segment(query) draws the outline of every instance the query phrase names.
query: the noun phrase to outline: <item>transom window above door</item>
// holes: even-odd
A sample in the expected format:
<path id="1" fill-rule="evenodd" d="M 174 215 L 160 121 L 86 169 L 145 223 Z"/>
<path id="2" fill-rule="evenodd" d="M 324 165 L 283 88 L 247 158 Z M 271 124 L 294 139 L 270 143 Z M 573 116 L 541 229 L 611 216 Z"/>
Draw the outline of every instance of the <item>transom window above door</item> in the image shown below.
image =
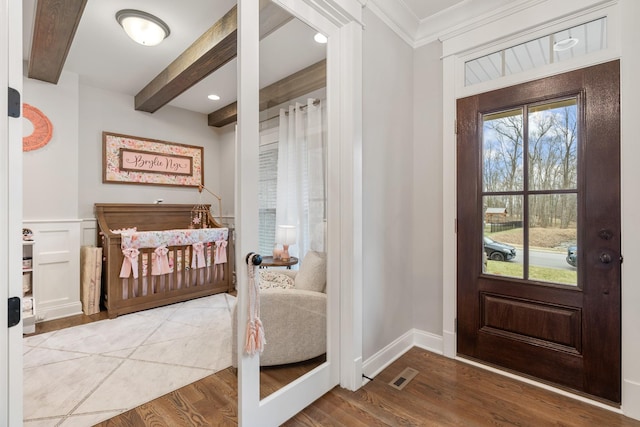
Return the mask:
<path id="1" fill-rule="evenodd" d="M 543 66 L 599 51 L 607 48 L 607 34 L 606 29 L 607 17 L 595 20 L 547 35 L 465 62 L 465 87 L 507 76 Z"/>
<path id="2" fill-rule="evenodd" d="M 486 274 L 574 286 L 578 284 L 577 265 L 578 235 L 578 199 L 579 193 L 578 174 L 579 132 L 579 95 L 540 103 L 523 105 L 517 108 L 482 114 L 482 188 L 483 260 L 482 271 Z"/>

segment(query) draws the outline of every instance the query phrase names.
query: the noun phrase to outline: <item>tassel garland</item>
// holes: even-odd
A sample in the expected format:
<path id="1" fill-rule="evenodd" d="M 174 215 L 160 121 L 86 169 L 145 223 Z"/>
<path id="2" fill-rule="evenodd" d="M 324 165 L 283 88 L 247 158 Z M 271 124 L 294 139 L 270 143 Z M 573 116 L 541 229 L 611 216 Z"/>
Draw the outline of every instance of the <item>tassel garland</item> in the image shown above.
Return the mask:
<path id="1" fill-rule="evenodd" d="M 263 352 L 266 342 L 263 325 L 259 318 L 260 312 L 259 289 L 259 276 L 256 280 L 258 266 L 252 264 L 253 258 L 257 254 L 252 254 L 248 261 L 249 295 L 249 313 L 246 331 L 245 351 L 248 355 L 252 355 Z"/>

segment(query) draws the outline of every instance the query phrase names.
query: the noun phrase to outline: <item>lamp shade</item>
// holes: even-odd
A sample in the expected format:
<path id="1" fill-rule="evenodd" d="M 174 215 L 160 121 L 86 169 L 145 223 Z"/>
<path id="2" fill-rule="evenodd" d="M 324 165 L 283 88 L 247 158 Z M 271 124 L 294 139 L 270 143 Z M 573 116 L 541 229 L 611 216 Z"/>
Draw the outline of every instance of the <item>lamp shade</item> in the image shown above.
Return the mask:
<path id="1" fill-rule="evenodd" d="M 147 46 L 155 46 L 164 40 L 170 33 L 168 25 L 158 18 L 145 12 L 131 9 L 125 9 L 116 13 L 116 19 L 130 38 L 140 44 Z"/>
<path id="2" fill-rule="evenodd" d="M 292 225 L 278 225 L 276 232 L 276 243 L 279 243 L 283 245 L 292 245 L 296 243 L 297 233 L 296 226 Z"/>

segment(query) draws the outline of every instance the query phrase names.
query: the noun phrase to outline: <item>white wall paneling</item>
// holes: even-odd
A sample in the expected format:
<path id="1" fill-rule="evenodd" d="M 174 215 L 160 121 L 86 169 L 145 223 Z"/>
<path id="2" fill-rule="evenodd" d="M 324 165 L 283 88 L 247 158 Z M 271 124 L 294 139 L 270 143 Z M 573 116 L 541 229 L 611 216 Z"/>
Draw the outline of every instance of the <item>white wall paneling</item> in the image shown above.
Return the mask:
<path id="1" fill-rule="evenodd" d="M 34 234 L 34 250 L 37 254 L 33 257 L 38 263 L 32 267 L 36 270 L 33 286 L 35 303 L 37 307 L 36 321 L 44 321 L 83 313 L 80 298 L 80 265 L 79 258 L 81 242 L 81 222 L 77 220 L 57 220 L 55 221 L 25 221 L 23 226 L 31 229 Z"/>
<path id="2" fill-rule="evenodd" d="M 94 218 L 89 218 L 81 220 L 81 246 L 97 246 L 97 235 L 98 229 L 97 220 Z"/>

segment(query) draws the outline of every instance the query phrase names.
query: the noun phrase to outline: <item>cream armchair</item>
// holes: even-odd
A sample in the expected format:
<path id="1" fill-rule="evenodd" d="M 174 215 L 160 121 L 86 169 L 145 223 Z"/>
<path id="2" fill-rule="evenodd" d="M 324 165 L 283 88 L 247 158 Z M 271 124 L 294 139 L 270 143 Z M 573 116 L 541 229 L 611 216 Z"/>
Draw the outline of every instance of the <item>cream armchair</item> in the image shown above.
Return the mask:
<path id="1" fill-rule="evenodd" d="M 260 366 L 280 365 L 304 361 L 326 353 L 326 316 L 327 300 L 325 291 L 326 281 L 326 257 L 324 253 L 310 251 L 304 256 L 299 271 L 291 270 L 278 270 L 277 273 L 285 275 L 293 279 L 293 287 L 286 289 L 275 287 L 260 290 L 260 318 L 264 327 L 266 342 L 264 351 L 260 357 Z M 232 317 L 232 365 L 237 367 L 237 350 L 235 345 L 237 337 L 237 314 L 234 306 Z"/>

